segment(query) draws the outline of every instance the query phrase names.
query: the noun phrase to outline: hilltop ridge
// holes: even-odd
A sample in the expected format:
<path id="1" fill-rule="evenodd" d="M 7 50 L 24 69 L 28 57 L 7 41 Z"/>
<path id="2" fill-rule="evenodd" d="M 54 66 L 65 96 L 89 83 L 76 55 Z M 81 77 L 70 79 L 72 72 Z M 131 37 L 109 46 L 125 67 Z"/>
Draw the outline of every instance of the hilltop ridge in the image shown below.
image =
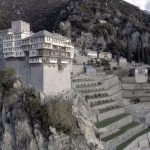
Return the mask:
<path id="1" fill-rule="evenodd" d="M 31 23 L 31 27 L 35 32 L 41 30 L 46 29 L 46 30 L 59 32 L 64 35 L 71 37 L 76 46 L 81 48 L 84 50 L 89 49 L 96 50 L 101 47 L 106 51 L 111 51 L 114 55 L 127 57 L 129 61 L 134 60 L 141 62 L 150 63 L 150 28 L 149 30 L 150 22 L 150 15 L 139 9 L 139 8 L 121 0 L 60 0 L 47 0 L 43 2 L 42 0 L 28 0 L 24 1 L 16 0 L 0 0 L 1 4 L 0 8 L 1 12 L 0 19 L 0 29 L 7 28 L 11 21 L 21 19 Z"/>

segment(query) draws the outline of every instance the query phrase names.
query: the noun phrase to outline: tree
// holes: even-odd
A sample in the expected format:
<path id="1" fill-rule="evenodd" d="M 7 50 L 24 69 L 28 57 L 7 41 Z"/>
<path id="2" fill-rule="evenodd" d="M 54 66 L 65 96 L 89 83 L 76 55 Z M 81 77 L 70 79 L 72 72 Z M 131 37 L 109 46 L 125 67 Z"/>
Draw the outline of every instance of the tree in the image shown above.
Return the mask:
<path id="1" fill-rule="evenodd" d="M 128 62 L 132 62 L 132 53 L 130 49 L 129 49 L 127 53 L 127 58 Z"/>

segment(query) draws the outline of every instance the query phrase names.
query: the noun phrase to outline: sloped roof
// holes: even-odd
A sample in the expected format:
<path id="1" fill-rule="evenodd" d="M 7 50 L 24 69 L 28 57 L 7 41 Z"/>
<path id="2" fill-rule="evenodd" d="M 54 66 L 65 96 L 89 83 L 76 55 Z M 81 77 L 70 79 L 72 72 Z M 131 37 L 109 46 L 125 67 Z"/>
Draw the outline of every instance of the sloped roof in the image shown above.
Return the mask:
<path id="1" fill-rule="evenodd" d="M 50 32 L 46 30 L 42 30 L 40 31 L 36 33 L 35 33 L 29 37 L 28 38 L 40 37 L 47 36 L 52 37 L 56 39 L 63 40 L 67 40 L 69 39 L 59 34 L 55 33 L 50 33 Z M 26 39 L 27 39 L 27 38 L 26 37 Z"/>

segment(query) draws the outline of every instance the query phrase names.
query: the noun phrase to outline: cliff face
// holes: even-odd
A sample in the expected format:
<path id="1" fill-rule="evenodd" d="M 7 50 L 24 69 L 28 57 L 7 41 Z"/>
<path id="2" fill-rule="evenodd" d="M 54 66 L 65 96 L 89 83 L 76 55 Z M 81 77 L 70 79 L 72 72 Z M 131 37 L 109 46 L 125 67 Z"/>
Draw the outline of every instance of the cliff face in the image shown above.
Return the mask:
<path id="1" fill-rule="evenodd" d="M 61 98 L 63 97 L 57 97 L 59 98 L 54 100 L 50 99 L 47 99 L 47 103 L 43 104 L 43 98 L 41 99 L 38 94 L 34 90 L 25 88 L 18 82 L 14 82 L 13 87 L 7 89 L 7 86 L 13 80 L 9 80 L 9 83 L 5 84 L 0 84 L 1 89 L 0 96 L 0 130 L 0 150 L 67 150 L 71 149 L 86 150 L 99 150 L 103 149 L 102 144 L 96 136 L 96 130 L 91 120 L 90 108 L 89 107 L 81 96 L 76 94 L 72 91 L 73 98 L 66 101 Z"/>
<path id="2" fill-rule="evenodd" d="M 83 50 L 89 48 L 95 50 L 99 49 L 103 49 L 106 51 L 111 51 L 115 55 L 119 56 L 121 55 L 127 57 L 130 62 L 132 59 L 138 61 L 143 61 L 150 64 L 150 32 L 149 28 L 150 24 L 150 15 L 141 10 L 136 7 L 121 0 L 57 0 L 19 0 L 0 0 L 0 29 L 7 28 L 12 20 L 21 19 L 31 23 L 32 30 L 35 31 L 46 29 L 52 31 L 56 31 L 71 37 L 76 46 L 80 46 Z"/>

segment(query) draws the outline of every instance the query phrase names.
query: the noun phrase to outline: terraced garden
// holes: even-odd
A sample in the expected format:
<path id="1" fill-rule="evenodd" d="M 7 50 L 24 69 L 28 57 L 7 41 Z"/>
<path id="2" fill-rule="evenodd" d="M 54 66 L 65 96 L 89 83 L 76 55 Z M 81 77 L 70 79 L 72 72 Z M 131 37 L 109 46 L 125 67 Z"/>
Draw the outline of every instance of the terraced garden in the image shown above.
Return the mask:
<path id="1" fill-rule="evenodd" d="M 91 107 L 102 105 L 113 102 L 115 102 L 115 101 L 111 99 L 111 100 L 100 101 L 93 103 L 90 104 Z"/>
<path id="2" fill-rule="evenodd" d="M 95 126 L 98 128 L 102 138 L 101 140 L 105 142 L 109 147 L 109 150 L 113 150 L 112 149 L 117 147 L 117 150 L 121 150 L 133 141 L 137 137 L 149 131 L 150 129 L 144 129 L 143 125 L 140 124 L 136 122 L 134 122 L 131 114 L 125 112 L 124 108 L 120 106 L 117 99 L 115 97 L 118 93 L 119 86 L 116 89 L 116 85 L 115 83 L 113 87 L 112 81 L 113 83 L 113 78 L 111 82 L 111 80 L 105 80 L 105 84 L 109 83 L 108 84 L 109 89 L 111 89 L 110 91 L 104 88 L 107 86 L 103 86 L 103 81 L 102 83 L 98 81 L 90 79 L 88 79 L 88 83 L 87 84 L 87 79 L 83 79 L 81 80 L 77 79 L 77 81 L 72 83 L 73 85 L 74 83 L 75 90 L 80 93 L 85 97 L 85 99 L 90 106 L 91 107 L 91 111 L 93 111 Z M 131 130 L 132 132 L 132 138 L 128 137 L 130 132 Z M 114 83 L 118 82 L 119 85 L 119 81 L 119 80 Z M 106 130 L 102 130 L 106 128 Z M 119 140 L 123 140 L 122 142 Z M 110 146 L 109 144 L 111 141 Z M 106 75 L 105 76 L 107 79 Z M 111 91 L 112 93 L 109 92 Z M 121 110 L 119 109 L 122 108 Z M 139 131 L 140 133 L 137 132 Z"/>
<path id="3" fill-rule="evenodd" d="M 129 124 L 120 128 L 119 131 L 116 132 L 104 138 L 101 138 L 103 139 L 101 140 L 106 142 L 111 140 L 114 139 L 114 138 L 119 136 L 126 132 L 126 131 L 139 125 L 139 123 L 135 122 L 133 122 Z"/>
<path id="4" fill-rule="evenodd" d="M 96 123 L 96 127 L 99 128 L 103 128 L 115 122 L 119 121 L 119 120 L 124 118 L 130 115 L 131 114 L 126 113 L 122 113 L 124 114 L 121 114 L 117 116 L 103 120 L 103 121 Z"/>
<path id="5" fill-rule="evenodd" d="M 116 150 L 122 150 L 136 139 L 141 136 L 145 134 L 146 133 L 150 132 L 150 128 L 147 128 L 145 129 L 134 136 L 121 144 L 119 146 L 118 145 Z"/>
<path id="6" fill-rule="evenodd" d="M 108 95 L 108 93 L 98 93 L 100 94 L 87 95 L 85 95 L 86 100 L 87 99 L 91 99 L 100 98 L 107 97 Z"/>
<path id="7" fill-rule="evenodd" d="M 99 110 L 100 115 L 101 114 L 105 113 L 109 111 L 115 110 L 123 107 L 119 106 L 114 106 L 116 107 L 106 108 L 102 110 Z"/>

